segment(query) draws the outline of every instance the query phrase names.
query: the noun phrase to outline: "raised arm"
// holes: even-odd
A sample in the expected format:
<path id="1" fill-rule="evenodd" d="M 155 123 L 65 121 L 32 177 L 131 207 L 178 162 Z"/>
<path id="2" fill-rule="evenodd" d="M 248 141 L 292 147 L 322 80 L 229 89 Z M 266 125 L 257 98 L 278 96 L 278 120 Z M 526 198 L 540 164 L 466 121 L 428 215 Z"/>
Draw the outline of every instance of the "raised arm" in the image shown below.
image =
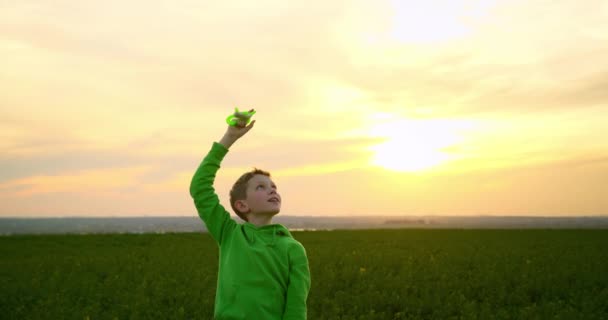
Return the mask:
<path id="1" fill-rule="evenodd" d="M 216 174 L 224 157 L 228 152 L 229 147 L 252 128 L 255 121 L 251 122 L 248 126 L 244 126 L 244 120 L 235 126 L 229 126 L 226 132 L 218 144 L 216 141 L 207 155 L 199 166 L 192 179 L 190 186 L 190 194 L 193 199 L 199 215 L 204 222 L 211 236 L 221 245 L 224 234 L 231 230 L 236 226 L 236 222 L 230 218 L 230 215 L 221 204 L 213 186 Z"/>

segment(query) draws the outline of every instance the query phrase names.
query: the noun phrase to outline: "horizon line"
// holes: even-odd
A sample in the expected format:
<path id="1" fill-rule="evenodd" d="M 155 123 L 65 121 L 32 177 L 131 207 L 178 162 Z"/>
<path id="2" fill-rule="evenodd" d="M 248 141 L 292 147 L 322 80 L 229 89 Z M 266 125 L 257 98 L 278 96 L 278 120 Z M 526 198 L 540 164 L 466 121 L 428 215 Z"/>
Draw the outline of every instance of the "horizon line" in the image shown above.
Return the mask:
<path id="1" fill-rule="evenodd" d="M 433 218 L 451 218 L 455 217 L 466 218 L 479 218 L 483 217 L 502 218 L 608 218 L 608 214 L 584 215 L 503 215 L 481 214 L 453 215 L 410 215 L 404 214 L 402 215 L 332 215 L 328 216 L 322 215 L 282 215 L 277 217 L 308 218 Z M 119 219 L 124 218 L 201 218 L 197 215 L 146 215 L 118 216 L 107 215 L 105 216 L 0 216 L 0 219 L 62 219 L 79 218 L 89 219 L 100 218 L 104 219 L 111 218 L 115 218 Z M 230 217 L 239 218 L 235 214 Z"/>

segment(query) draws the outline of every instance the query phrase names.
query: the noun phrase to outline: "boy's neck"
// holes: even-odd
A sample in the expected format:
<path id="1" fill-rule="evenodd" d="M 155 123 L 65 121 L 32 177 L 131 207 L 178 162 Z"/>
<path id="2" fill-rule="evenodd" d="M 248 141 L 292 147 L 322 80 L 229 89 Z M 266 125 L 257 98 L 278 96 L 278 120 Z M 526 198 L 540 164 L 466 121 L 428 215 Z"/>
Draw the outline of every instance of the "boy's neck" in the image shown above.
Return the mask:
<path id="1" fill-rule="evenodd" d="M 250 215 L 248 218 L 248 222 L 255 225 L 255 226 L 259 227 L 267 225 L 272 224 L 272 220 L 273 216 L 271 215 L 265 216 L 267 215 L 262 215 L 258 216 L 254 215 Z"/>

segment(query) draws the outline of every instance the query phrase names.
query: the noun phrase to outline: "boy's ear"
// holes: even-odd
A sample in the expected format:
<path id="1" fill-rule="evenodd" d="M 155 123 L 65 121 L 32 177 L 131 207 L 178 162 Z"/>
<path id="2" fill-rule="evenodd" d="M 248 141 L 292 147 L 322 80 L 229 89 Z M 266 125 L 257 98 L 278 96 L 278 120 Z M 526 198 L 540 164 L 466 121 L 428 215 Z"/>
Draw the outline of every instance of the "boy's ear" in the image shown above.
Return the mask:
<path id="1" fill-rule="evenodd" d="M 235 206 L 238 211 L 244 213 L 248 213 L 250 209 L 249 208 L 247 202 L 244 200 L 239 200 L 235 201 Z"/>

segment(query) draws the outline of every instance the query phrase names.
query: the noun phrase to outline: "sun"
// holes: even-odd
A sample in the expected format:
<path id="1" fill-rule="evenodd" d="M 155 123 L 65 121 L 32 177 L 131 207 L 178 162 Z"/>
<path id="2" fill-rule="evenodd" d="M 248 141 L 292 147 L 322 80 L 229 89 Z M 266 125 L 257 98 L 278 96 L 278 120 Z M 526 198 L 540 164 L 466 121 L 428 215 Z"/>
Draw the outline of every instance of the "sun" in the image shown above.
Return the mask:
<path id="1" fill-rule="evenodd" d="M 427 170 L 445 163 L 453 159 L 455 155 L 448 153 L 446 149 L 454 146 L 463 140 L 457 132 L 459 128 L 463 128 L 463 123 L 456 120 L 434 119 L 403 119 L 377 125 L 371 129 L 370 136 L 384 138 L 384 142 L 370 147 L 373 152 L 371 163 L 386 169 L 403 172 L 417 172 Z"/>
<path id="2" fill-rule="evenodd" d="M 372 147 L 375 152 L 372 163 L 383 168 L 403 172 L 412 172 L 421 171 L 436 166 L 449 159 L 449 155 L 421 144 L 404 143 L 401 139 L 391 139 L 386 142 Z"/>

